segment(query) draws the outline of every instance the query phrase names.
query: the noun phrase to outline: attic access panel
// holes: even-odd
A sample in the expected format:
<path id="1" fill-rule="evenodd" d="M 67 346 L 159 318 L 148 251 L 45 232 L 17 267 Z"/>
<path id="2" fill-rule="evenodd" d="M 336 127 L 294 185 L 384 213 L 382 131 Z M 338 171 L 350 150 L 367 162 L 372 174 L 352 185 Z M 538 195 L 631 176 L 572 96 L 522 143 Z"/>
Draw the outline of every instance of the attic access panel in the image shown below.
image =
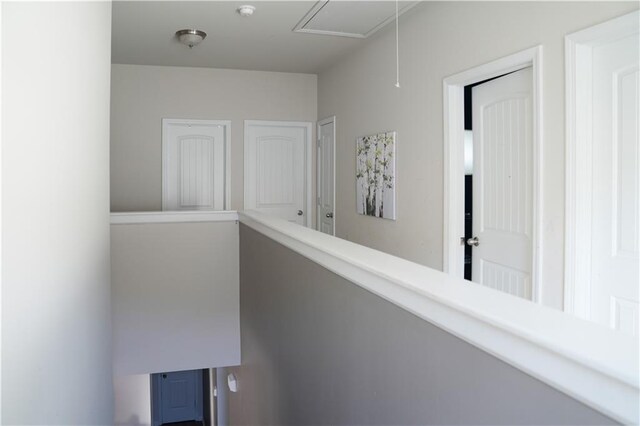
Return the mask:
<path id="1" fill-rule="evenodd" d="M 366 38 L 390 22 L 395 18 L 395 1 L 350 1 L 322 0 L 315 3 L 309 11 L 294 28 L 294 32 L 328 35 L 357 38 Z M 404 1 L 399 3 L 398 11 L 401 15 L 419 2 L 416 1 Z"/>

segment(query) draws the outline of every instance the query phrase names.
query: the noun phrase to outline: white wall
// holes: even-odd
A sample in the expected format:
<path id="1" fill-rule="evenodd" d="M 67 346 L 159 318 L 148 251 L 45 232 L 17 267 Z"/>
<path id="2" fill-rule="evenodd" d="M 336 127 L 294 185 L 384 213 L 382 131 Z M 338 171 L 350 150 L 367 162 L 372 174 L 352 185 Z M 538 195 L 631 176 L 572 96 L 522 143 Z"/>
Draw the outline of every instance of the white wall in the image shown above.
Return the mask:
<path id="1" fill-rule="evenodd" d="M 2 246 L 1 242 L 2 236 L 2 148 L 2 135 L 3 131 L 2 124 L 2 106 L 3 102 L 1 96 L 3 92 L 2 85 L 2 61 L 3 57 L 2 52 L 2 11 L 3 9 L 0 3 L 0 425 L 2 422 L 2 361 L 1 363 L 2 355 L 2 327 L 1 325 L 2 313 Z"/>
<path id="2" fill-rule="evenodd" d="M 219 119 L 232 120 L 231 138 L 231 209 L 243 209 L 243 168 L 244 120 L 253 119 L 315 122 L 317 115 L 317 76 L 309 74 L 300 74 L 220 69 L 127 65 L 112 65 L 111 143 L 111 211 L 161 211 L 161 118 Z"/>
<path id="3" fill-rule="evenodd" d="M 238 226 L 234 220 L 229 222 L 129 224 L 112 225 L 112 277 L 113 353 L 114 375 L 118 376 L 198 369 L 240 364 Z"/>
<path id="4" fill-rule="evenodd" d="M 150 375 L 128 375 L 126 376 L 114 376 L 114 393 L 115 397 L 114 406 L 114 424 L 120 426 L 134 426 L 151 425 L 151 392 Z"/>
<path id="5" fill-rule="evenodd" d="M 318 75 L 318 115 L 320 119 L 333 115 L 337 117 L 337 157 L 336 230 L 338 236 L 438 269 L 442 269 L 443 207 L 443 131 L 442 80 L 450 75 L 539 44 L 544 45 L 543 89 L 543 159 L 542 292 L 543 304 L 562 308 L 564 208 L 564 36 L 568 33 L 596 24 L 638 8 L 637 3 L 543 2 L 425 2 L 401 17 L 400 26 L 401 89 L 395 89 L 395 31 L 391 26 L 375 36 L 362 47 Z M 357 215 L 355 201 L 355 141 L 358 136 L 389 130 L 397 130 L 397 221 L 388 221 Z"/>
<path id="6" fill-rule="evenodd" d="M 7 425 L 28 424 L 112 424 L 113 409 L 111 361 L 109 214 L 109 111 L 111 2 L 24 3 L 2 2 L 2 17 L 2 317 L 2 423 Z"/>

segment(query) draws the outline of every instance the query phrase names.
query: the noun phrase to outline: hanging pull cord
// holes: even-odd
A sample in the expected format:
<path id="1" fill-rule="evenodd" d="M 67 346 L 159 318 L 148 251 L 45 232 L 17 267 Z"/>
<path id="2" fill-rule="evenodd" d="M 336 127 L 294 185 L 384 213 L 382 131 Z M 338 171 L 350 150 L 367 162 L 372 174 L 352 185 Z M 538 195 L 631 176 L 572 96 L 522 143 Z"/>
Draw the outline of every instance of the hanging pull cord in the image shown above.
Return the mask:
<path id="1" fill-rule="evenodd" d="M 396 80 L 395 87 L 400 89 L 400 75 L 399 52 L 399 32 L 398 0 L 395 0 L 395 16 L 396 38 Z"/>

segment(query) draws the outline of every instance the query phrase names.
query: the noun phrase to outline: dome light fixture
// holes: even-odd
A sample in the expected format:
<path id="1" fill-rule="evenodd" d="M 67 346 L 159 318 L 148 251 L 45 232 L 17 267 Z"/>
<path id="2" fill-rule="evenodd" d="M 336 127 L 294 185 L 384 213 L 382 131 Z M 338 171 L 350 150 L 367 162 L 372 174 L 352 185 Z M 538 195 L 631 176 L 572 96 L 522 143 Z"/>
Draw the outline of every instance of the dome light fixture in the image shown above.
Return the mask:
<path id="1" fill-rule="evenodd" d="M 243 5 L 238 8 L 237 7 L 237 12 L 243 17 L 248 17 L 252 15 L 256 9 L 255 6 L 249 5 Z"/>
<path id="2" fill-rule="evenodd" d="M 207 35 L 204 31 L 193 29 L 183 29 L 176 32 L 175 34 L 181 43 L 186 45 L 192 48 L 197 45 L 205 39 Z"/>

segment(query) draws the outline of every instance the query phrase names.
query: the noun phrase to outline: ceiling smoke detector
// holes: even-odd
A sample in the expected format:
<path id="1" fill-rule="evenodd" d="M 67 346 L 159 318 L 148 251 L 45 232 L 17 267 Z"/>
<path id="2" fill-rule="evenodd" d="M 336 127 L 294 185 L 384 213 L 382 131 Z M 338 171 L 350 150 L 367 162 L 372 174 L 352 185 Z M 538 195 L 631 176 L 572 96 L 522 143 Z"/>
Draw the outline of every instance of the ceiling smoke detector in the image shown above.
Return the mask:
<path id="1" fill-rule="evenodd" d="M 254 12 L 256 8 L 254 6 L 250 5 L 243 5 L 238 8 L 237 11 L 242 17 L 247 17 L 251 16 Z"/>
<path id="2" fill-rule="evenodd" d="M 182 44 L 188 45 L 190 49 L 191 48 L 197 45 L 205 39 L 207 35 L 204 31 L 192 29 L 183 29 L 176 32 L 176 36 Z"/>

